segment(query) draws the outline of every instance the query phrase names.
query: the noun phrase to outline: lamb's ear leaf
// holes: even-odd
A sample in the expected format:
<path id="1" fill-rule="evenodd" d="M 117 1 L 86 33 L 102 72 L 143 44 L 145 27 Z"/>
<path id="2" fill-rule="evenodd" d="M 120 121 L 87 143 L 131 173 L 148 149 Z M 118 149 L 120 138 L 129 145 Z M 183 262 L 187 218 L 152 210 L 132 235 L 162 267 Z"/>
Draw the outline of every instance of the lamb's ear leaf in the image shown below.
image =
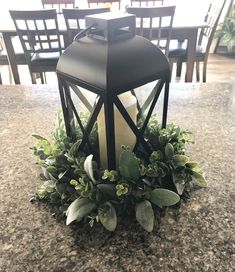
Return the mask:
<path id="1" fill-rule="evenodd" d="M 141 202 L 136 204 L 135 211 L 136 209 L 136 218 L 140 225 L 148 232 L 152 232 L 154 225 L 154 214 L 151 203 L 147 200 L 145 200 Z"/>
<path id="2" fill-rule="evenodd" d="M 66 213 L 67 217 L 66 224 L 67 225 L 76 220 L 81 222 L 82 218 L 89 214 L 96 206 L 96 204 L 88 198 L 80 198 L 82 199 L 77 199 L 72 202 L 68 208 Z"/>
<path id="3" fill-rule="evenodd" d="M 182 195 L 185 188 L 185 183 L 183 182 L 180 181 L 182 180 L 177 180 L 177 175 L 176 177 L 173 173 L 173 181 L 176 188 L 178 194 L 181 195 Z"/>
<path id="4" fill-rule="evenodd" d="M 175 205 L 178 201 L 179 203 L 180 199 L 179 195 L 174 192 L 167 189 L 159 188 L 158 188 L 151 191 L 149 200 L 153 203 L 161 208 L 164 206 L 168 206 Z"/>
<path id="5" fill-rule="evenodd" d="M 139 165 L 138 161 L 135 156 L 131 151 L 127 150 L 123 150 L 120 155 L 119 162 L 119 168 L 121 176 L 125 178 L 125 179 L 138 180 L 139 176 L 140 176 Z"/>
<path id="6" fill-rule="evenodd" d="M 165 147 L 165 154 L 167 158 L 167 159 L 171 159 L 173 157 L 174 153 L 174 148 L 172 144 L 171 143 L 167 143 Z"/>
<path id="7" fill-rule="evenodd" d="M 177 188 L 177 193 L 180 195 L 182 195 L 185 188 L 185 184 L 183 183 L 176 182 L 175 184 L 176 190 Z"/>
<path id="8" fill-rule="evenodd" d="M 84 163 L 84 169 L 90 179 L 94 182 L 95 182 L 95 180 L 93 172 L 93 167 L 92 162 L 93 156 L 92 154 L 88 156 L 87 157 Z"/>
<path id="9" fill-rule="evenodd" d="M 185 166 L 185 164 L 189 162 L 189 158 L 187 156 L 183 155 L 174 155 L 172 158 L 173 163 L 175 167 L 184 166 Z"/>
<path id="10" fill-rule="evenodd" d="M 109 202 L 105 202 L 98 210 L 98 214 L 100 221 L 105 228 L 109 231 L 111 231 L 111 232 L 115 230 L 117 225 L 117 218 L 116 211 L 112 204 Z"/>
<path id="11" fill-rule="evenodd" d="M 101 183 L 103 184 L 98 184 L 97 187 L 105 196 L 115 198 L 117 197 L 116 193 L 116 189 L 114 184 L 105 184 Z"/>
<path id="12" fill-rule="evenodd" d="M 193 182 L 197 185 L 201 187 L 207 187 L 207 182 L 203 175 L 199 173 L 195 172 L 193 174 Z"/>

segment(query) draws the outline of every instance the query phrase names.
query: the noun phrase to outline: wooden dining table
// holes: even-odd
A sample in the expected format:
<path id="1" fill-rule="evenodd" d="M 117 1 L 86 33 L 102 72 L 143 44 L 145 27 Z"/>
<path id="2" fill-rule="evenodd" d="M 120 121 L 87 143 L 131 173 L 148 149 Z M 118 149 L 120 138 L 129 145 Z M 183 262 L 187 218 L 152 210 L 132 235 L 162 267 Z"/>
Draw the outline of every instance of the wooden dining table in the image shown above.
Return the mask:
<path id="1" fill-rule="evenodd" d="M 192 19 L 189 15 L 188 17 L 177 15 L 179 16 L 175 16 L 171 36 L 171 40 L 187 40 L 187 54 L 186 69 L 185 82 L 192 82 L 196 51 L 197 39 L 199 29 L 208 26 L 202 19 Z M 16 52 L 12 42 L 13 38 L 17 36 L 16 30 L 12 20 L 11 21 L 10 15 L 3 20 L 0 21 L 0 33 L 2 33 L 7 53 L 7 57 L 6 64 L 8 63 L 10 64 L 15 84 L 20 84 L 20 79 L 18 69 L 18 65 L 27 64 L 24 56 L 23 52 L 20 53 Z M 66 29 L 65 24 L 61 16 L 59 19 L 59 25 L 60 33 L 66 37 L 67 33 Z"/>

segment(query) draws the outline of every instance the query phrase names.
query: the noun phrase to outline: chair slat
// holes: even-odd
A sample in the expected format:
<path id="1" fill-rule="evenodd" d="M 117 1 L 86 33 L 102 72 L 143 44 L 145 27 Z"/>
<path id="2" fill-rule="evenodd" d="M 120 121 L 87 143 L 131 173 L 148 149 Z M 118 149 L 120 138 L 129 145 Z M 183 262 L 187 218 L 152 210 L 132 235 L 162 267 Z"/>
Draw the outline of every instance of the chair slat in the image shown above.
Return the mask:
<path id="1" fill-rule="evenodd" d="M 55 71 L 57 62 L 59 57 L 62 52 L 63 48 L 61 43 L 61 39 L 58 27 L 57 14 L 55 9 L 49 9 L 51 10 L 29 11 L 20 11 L 10 10 L 10 14 L 12 18 L 14 23 L 23 48 L 25 57 L 28 65 L 33 83 L 37 83 L 36 82 L 34 74 L 38 72 L 41 76 L 41 82 L 44 83 L 44 78 L 42 74 L 48 71 Z M 54 58 L 56 54 L 57 58 Z"/>
<path id="2" fill-rule="evenodd" d="M 158 46 L 165 51 L 166 56 L 168 56 L 170 39 L 171 37 L 171 33 L 173 22 L 174 15 L 175 11 L 175 6 L 169 6 L 165 7 L 127 7 L 127 12 L 131 14 L 135 14 L 138 22 L 140 19 L 140 26 L 137 22 L 137 27 L 139 35 L 143 36 L 154 42 Z M 164 41 L 165 45 L 163 49 L 161 42 Z M 163 23 L 164 20 L 164 25 Z"/>
<path id="3" fill-rule="evenodd" d="M 62 12 L 62 8 L 75 8 L 75 0 L 41 0 L 42 5 L 44 9 L 49 8 L 47 7 L 51 8 L 55 8 L 56 9 L 58 14 L 61 14 Z"/>
<path id="4" fill-rule="evenodd" d="M 131 5 L 132 7 L 137 6 L 142 7 L 146 7 L 163 6 L 164 4 L 164 0 L 131 0 Z"/>
<path id="5" fill-rule="evenodd" d="M 82 30 L 83 26 L 85 27 L 85 16 L 89 15 L 102 13 L 107 12 L 111 11 L 110 10 L 109 8 L 91 8 L 87 9 L 63 9 L 62 12 L 65 20 L 67 31 L 68 29 L 69 37 L 69 41 L 67 42 L 71 43 L 74 37 L 78 32 Z"/>

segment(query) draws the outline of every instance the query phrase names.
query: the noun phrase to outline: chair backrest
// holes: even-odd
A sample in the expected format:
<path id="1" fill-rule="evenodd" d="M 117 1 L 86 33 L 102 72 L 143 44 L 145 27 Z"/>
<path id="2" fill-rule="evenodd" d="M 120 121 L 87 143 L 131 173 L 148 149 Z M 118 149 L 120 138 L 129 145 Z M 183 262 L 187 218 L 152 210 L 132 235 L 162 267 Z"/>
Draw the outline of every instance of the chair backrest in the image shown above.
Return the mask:
<path id="1" fill-rule="evenodd" d="M 221 5 L 221 1 L 214 1 L 210 3 L 208 10 L 205 17 L 205 21 L 208 25 L 208 27 L 202 29 L 199 36 L 198 43 L 199 46 L 206 44 L 206 49 L 207 53 L 209 53 L 210 47 L 215 33 L 224 7 L 226 2 L 226 0 L 223 0 L 222 4 Z"/>
<path id="2" fill-rule="evenodd" d="M 159 5 L 163 6 L 164 2 L 164 0 L 131 0 L 131 6 L 147 7 L 150 6 L 159 6 Z"/>
<path id="3" fill-rule="evenodd" d="M 41 0 L 42 5 L 44 9 L 49 8 L 54 8 L 56 9 L 58 14 L 61 14 L 62 12 L 62 8 L 75 8 L 75 0 Z"/>
<path id="4" fill-rule="evenodd" d="M 162 49 L 162 41 L 166 42 L 165 43 L 164 48 L 166 57 L 168 56 L 169 50 L 169 43 L 170 43 L 173 20 L 175 12 L 175 6 L 169 6 L 165 7 L 127 7 L 127 12 L 131 14 L 136 14 L 136 24 L 137 34 L 146 38 L 152 41 L 156 41 L 158 46 Z"/>
<path id="5" fill-rule="evenodd" d="M 65 20 L 67 31 L 68 29 L 69 43 L 71 43 L 72 42 L 75 35 L 80 31 L 85 28 L 85 16 L 95 14 L 107 12 L 111 11 L 110 10 L 109 8 L 91 8 L 87 9 L 63 9 L 62 12 Z"/>
<path id="6" fill-rule="evenodd" d="M 116 8 L 120 10 L 121 6 L 121 0 L 87 0 L 88 5 L 89 9 L 91 7 L 97 6 L 104 7 L 108 7 L 112 9 L 115 9 L 115 5 L 118 7 Z"/>
<path id="7" fill-rule="evenodd" d="M 9 11 L 14 23 L 24 51 L 28 65 L 30 62 L 30 60 L 33 54 L 40 53 L 48 53 L 57 52 L 62 53 L 63 43 L 59 34 L 57 18 L 57 14 L 55 8 L 50 10 L 39 10 L 33 11 L 25 10 L 27 11 L 17 10 L 11 10 Z"/>
<path id="8" fill-rule="evenodd" d="M 3 38 L 1 34 L 0 35 L 0 53 L 4 48 Z"/>

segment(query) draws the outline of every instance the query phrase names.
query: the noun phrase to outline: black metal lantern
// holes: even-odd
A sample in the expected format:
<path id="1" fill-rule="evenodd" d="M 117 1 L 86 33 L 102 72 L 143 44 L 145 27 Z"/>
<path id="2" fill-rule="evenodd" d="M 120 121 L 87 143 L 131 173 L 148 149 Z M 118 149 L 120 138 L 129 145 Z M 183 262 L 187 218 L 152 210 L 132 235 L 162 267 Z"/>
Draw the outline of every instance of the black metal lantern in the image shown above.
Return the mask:
<path id="1" fill-rule="evenodd" d="M 87 28 L 86 35 L 81 38 L 77 37 L 73 43 L 67 48 L 60 58 L 57 67 L 57 72 L 62 106 L 67 134 L 72 137 L 75 133 L 74 128 L 75 121 L 80 126 L 82 133 L 82 141 L 78 149 L 82 151 L 86 147 L 92 149 L 88 139 L 94 125 L 96 124 L 98 116 L 103 108 L 104 114 L 103 120 L 105 128 L 105 133 L 99 140 L 105 139 L 106 149 L 102 151 L 107 158 L 107 165 L 108 169 L 116 169 L 116 156 L 115 143 L 120 132 L 125 133 L 125 128 L 123 124 L 115 129 L 115 118 L 122 118 L 135 137 L 135 142 L 133 146 L 134 152 L 139 144 L 143 150 L 150 155 L 151 148 L 144 138 L 144 133 L 161 91 L 164 90 L 163 115 L 162 126 L 166 127 L 170 73 L 170 68 L 167 59 L 160 49 L 145 38 L 135 35 L 135 16 L 128 14 L 117 14 L 109 12 L 86 17 L 86 24 Z M 128 91 L 136 100 L 137 115 L 136 118 L 144 118 L 141 127 L 138 127 L 137 122 L 127 109 L 127 105 L 120 99 L 120 95 L 125 95 Z M 138 100 L 137 92 L 135 89 L 158 79 L 156 86 L 146 97 L 146 101 L 141 106 Z M 90 117 L 86 126 L 82 123 L 80 114 L 72 97 L 72 93 L 75 93 L 82 103 L 90 112 Z M 88 93 L 92 93 L 98 96 L 92 106 L 89 99 Z M 119 117 L 115 117 L 115 111 L 118 111 Z M 81 92 L 80 88 L 85 89 L 85 92 Z M 145 115 L 142 113 L 148 109 Z M 93 154 L 93 149 L 89 151 Z"/>

